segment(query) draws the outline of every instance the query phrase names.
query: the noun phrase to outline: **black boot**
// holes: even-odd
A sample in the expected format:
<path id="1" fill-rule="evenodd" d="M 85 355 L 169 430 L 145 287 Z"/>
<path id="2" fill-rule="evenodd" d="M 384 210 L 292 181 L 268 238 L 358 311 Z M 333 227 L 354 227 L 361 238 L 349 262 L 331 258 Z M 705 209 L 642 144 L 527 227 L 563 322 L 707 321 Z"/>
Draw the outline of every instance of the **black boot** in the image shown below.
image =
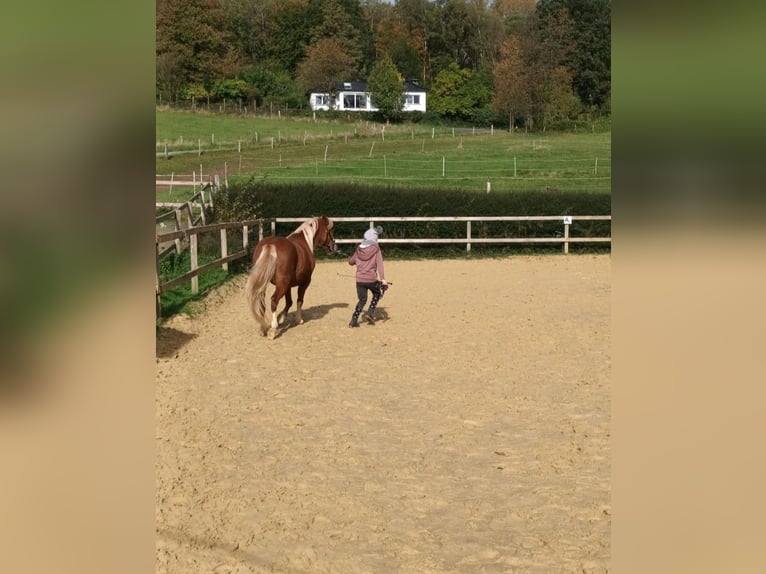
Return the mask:
<path id="1" fill-rule="evenodd" d="M 365 314 L 365 318 L 370 324 L 375 325 L 375 310 L 378 302 L 383 294 L 379 292 L 374 294 L 369 307 Z"/>

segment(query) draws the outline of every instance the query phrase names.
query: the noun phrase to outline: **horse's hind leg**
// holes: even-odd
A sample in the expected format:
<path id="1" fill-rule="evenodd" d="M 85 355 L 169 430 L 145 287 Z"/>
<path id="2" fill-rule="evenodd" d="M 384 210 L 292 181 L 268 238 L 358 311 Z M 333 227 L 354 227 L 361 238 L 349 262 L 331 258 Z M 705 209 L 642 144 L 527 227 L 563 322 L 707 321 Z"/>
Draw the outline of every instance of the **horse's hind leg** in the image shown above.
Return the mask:
<path id="1" fill-rule="evenodd" d="M 285 302 L 286 304 L 284 308 L 280 314 L 279 312 L 277 323 L 282 324 L 287 315 L 287 314 L 293 303 L 291 293 L 291 289 L 288 288 L 285 292 Z"/>
<path id="2" fill-rule="evenodd" d="M 271 298 L 271 325 L 267 333 L 268 338 L 272 339 L 276 338 L 278 331 L 278 322 L 279 316 L 276 311 L 280 300 L 286 293 L 289 293 L 289 286 L 286 290 L 284 287 L 277 285 L 274 293 Z"/>

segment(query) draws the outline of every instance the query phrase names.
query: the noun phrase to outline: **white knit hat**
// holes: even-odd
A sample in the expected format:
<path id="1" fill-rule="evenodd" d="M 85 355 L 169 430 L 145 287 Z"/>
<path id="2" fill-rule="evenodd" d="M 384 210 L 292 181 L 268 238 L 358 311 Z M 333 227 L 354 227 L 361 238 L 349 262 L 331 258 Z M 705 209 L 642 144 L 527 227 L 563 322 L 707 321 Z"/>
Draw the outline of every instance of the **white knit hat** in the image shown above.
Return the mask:
<path id="1" fill-rule="evenodd" d="M 364 239 L 368 241 L 375 242 L 377 241 L 378 237 L 378 232 L 376 229 L 372 228 L 365 231 L 364 235 Z"/>

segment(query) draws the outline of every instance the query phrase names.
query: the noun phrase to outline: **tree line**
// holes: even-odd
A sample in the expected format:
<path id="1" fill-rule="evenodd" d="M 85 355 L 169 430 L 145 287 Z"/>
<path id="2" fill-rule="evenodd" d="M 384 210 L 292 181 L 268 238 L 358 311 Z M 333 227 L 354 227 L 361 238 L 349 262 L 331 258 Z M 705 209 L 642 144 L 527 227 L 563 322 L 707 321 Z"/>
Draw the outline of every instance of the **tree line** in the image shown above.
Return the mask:
<path id="1" fill-rule="evenodd" d="M 446 120 L 484 125 L 500 122 L 532 128 L 551 126 L 586 114 L 590 117 L 610 115 L 611 87 L 611 0 L 397 0 L 392 4 L 376 0 L 157 0 L 156 59 L 156 99 L 162 103 L 239 100 L 258 106 L 270 105 L 307 110 L 309 91 L 331 93 L 335 84 L 345 81 L 367 81 L 374 99 L 385 119 L 399 119 L 401 106 L 401 83 L 405 78 L 415 80 L 428 90 L 428 114 Z"/>

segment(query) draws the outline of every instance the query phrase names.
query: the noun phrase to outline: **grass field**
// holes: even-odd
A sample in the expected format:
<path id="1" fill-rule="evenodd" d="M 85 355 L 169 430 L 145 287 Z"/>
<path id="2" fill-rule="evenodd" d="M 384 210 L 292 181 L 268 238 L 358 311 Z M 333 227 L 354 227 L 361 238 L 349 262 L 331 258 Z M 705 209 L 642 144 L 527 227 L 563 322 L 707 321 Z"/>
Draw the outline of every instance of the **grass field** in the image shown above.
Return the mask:
<path id="1" fill-rule="evenodd" d="M 156 173 L 159 180 L 202 173 L 206 176 L 215 174 L 230 183 L 252 177 L 288 184 L 303 182 L 395 187 L 403 190 L 428 189 L 453 189 L 486 193 L 488 181 L 494 194 L 549 189 L 606 194 L 611 193 L 611 132 L 583 129 L 572 132 L 525 133 L 502 130 L 438 127 L 416 124 L 384 126 L 366 121 L 363 116 L 349 114 L 348 119 L 312 121 L 308 118 L 272 118 L 162 110 L 158 109 L 156 115 Z M 186 284 L 163 294 L 161 298 L 162 316 L 168 316 L 187 309 L 190 302 L 200 299 L 208 289 L 230 276 L 216 268 L 200 275 L 200 294 L 192 296 Z M 163 278 L 176 276 L 189 269 L 187 254 L 162 262 Z M 175 187 L 171 196 L 167 188 L 157 190 L 157 201 L 180 201 L 193 195 L 192 188 Z"/>
<path id="2" fill-rule="evenodd" d="M 493 192 L 502 192 L 551 189 L 611 193 L 611 132 L 582 130 L 571 133 L 528 133 L 503 130 L 439 127 L 407 124 L 386 126 L 369 122 L 358 116 L 356 121 L 324 120 L 314 122 L 308 118 L 268 118 L 157 110 L 156 175 L 203 173 L 216 174 L 230 182 L 251 176 L 289 183 L 303 181 L 380 185 L 415 188 L 435 188 L 486 191 L 488 181 Z M 168 201 L 167 192 L 158 191 L 158 201 Z M 184 192 L 174 190 L 172 200 L 183 196 Z"/>

